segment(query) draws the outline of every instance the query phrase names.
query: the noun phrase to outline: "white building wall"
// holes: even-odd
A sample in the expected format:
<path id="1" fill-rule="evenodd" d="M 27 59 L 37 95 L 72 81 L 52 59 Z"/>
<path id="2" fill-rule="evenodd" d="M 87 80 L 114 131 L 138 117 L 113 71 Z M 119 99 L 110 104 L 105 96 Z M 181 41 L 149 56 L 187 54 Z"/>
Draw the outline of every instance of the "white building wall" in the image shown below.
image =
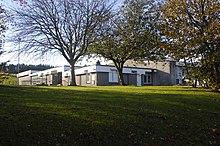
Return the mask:
<path id="1" fill-rule="evenodd" d="M 137 74 L 145 74 L 145 72 L 152 72 L 152 70 L 150 69 L 146 69 L 142 68 L 144 69 L 140 68 L 129 68 L 125 67 L 124 69 L 123 67 L 123 73 L 128 74 L 133 72 L 131 71 L 137 71 Z M 97 66 L 97 72 L 109 72 L 113 69 L 116 70 L 116 67 L 110 66 Z"/>
<path id="2" fill-rule="evenodd" d="M 60 66 L 62 67 L 58 67 L 36 72 L 36 71 L 33 72 L 29 71 L 23 72 L 18 75 L 19 76 L 21 77 L 26 75 L 32 77 L 36 79 L 42 79 L 42 84 L 43 82 L 43 78 L 45 78 L 45 80 L 46 84 L 50 84 L 50 83 L 52 80 L 52 75 L 50 74 L 55 73 L 62 72 L 62 84 L 65 85 L 69 85 L 71 72 L 70 71 L 70 67 L 68 66 Z M 97 83 L 97 78 L 94 73 L 109 73 L 113 71 L 111 70 L 116 70 L 116 67 L 112 66 L 92 65 L 94 66 L 89 66 L 78 68 L 75 69 L 75 75 L 85 75 L 87 71 L 91 75 L 91 82 Z M 147 72 L 152 72 L 152 69 L 144 68 L 139 68 L 131 67 L 133 68 L 125 67 L 123 69 L 123 73 L 126 74 L 137 74 L 137 85 L 141 85 L 141 75 L 143 75 Z M 83 78 L 79 79 L 82 80 L 82 79 Z"/>

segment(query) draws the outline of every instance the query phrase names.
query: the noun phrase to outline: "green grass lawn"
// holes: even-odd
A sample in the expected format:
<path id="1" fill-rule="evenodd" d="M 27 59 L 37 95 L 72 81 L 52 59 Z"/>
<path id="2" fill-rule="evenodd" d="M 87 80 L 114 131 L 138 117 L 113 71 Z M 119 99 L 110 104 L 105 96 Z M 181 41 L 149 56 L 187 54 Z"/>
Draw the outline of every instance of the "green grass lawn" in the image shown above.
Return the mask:
<path id="1" fill-rule="evenodd" d="M 193 145 L 197 146 L 220 145 L 220 94 L 198 89 L 194 89 L 187 87 L 134 87 L 130 86 L 124 87 L 117 86 L 113 87 L 28 87 L 6 86 L 0 86 L 0 145 L 63 145 L 97 146 L 134 145 L 152 146 L 163 145 L 186 146 Z"/>

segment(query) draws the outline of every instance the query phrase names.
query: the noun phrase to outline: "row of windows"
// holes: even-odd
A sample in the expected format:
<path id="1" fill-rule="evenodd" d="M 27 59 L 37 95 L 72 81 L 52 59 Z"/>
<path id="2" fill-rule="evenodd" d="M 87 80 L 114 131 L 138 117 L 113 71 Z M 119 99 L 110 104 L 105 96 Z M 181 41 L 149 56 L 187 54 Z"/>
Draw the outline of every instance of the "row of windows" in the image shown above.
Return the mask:
<path id="1" fill-rule="evenodd" d="M 109 73 L 109 82 L 119 83 L 118 82 L 118 75 L 117 70 L 111 70 Z M 151 73 L 147 73 L 147 71 L 143 77 L 143 80 L 144 84 L 151 84 L 152 82 L 152 78 Z M 137 74 L 137 71 L 132 72 L 135 74 Z"/>
<path id="2" fill-rule="evenodd" d="M 117 70 L 112 69 L 109 73 L 109 82 L 112 83 L 117 83 L 119 82 L 119 78 L 118 75 Z M 151 73 L 147 73 L 147 71 L 143 77 L 143 83 L 146 84 L 151 84 L 152 82 L 152 78 Z M 88 70 L 85 70 L 86 76 L 86 83 L 90 83 L 91 81 L 92 79 L 92 81 L 95 80 L 95 75 L 92 74 L 91 76 L 89 72 L 88 74 Z M 136 71 L 135 73 L 137 73 Z"/>
<path id="3" fill-rule="evenodd" d="M 111 70 L 111 72 L 109 72 L 109 82 L 113 82 L 118 83 L 118 75 L 117 70 Z M 145 84 L 151 84 L 152 82 L 152 78 L 151 73 L 147 73 L 147 71 L 143 77 L 144 83 Z M 137 73 L 136 71 L 135 73 Z"/>

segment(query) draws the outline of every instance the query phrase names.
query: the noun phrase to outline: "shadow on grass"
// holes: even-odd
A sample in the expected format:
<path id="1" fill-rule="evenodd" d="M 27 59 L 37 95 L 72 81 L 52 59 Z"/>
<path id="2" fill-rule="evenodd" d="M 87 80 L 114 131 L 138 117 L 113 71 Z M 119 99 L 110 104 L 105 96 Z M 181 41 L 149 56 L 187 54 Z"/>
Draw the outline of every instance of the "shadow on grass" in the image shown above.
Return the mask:
<path id="1" fill-rule="evenodd" d="M 182 94 L 185 89 L 175 92 L 170 92 L 165 88 L 166 93 L 156 93 L 148 91 L 144 88 L 128 87 L 130 91 L 125 91 L 126 87 L 108 88 L 109 87 L 102 88 L 76 87 L 72 88 L 28 87 L 7 87 L 1 86 L 0 97 L 0 101 L 1 105 L 0 109 L 0 127 L 1 145 L 94 145 L 185 145 L 208 145 L 212 143 L 219 143 L 219 131 L 220 115 L 219 117 L 220 109 L 219 102 L 213 99 L 218 99 L 217 95 L 213 94 L 209 95 L 198 94 L 186 95 Z M 136 89 L 141 91 L 134 92 Z M 156 89 L 150 88 L 151 91 Z"/>

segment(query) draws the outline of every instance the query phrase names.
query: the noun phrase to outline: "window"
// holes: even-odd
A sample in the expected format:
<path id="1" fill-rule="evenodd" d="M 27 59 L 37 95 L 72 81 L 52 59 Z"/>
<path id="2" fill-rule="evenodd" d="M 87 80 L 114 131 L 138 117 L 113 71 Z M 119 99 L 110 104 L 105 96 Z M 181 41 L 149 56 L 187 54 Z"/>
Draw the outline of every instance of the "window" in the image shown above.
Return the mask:
<path id="1" fill-rule="evenodd" d="M 86 76 L 86 83 L 90 83 L 90 73 L 88 73 L 88 70 L 85 70 Z"/>
<path id="2" fill-rule="evenodd" d="M 117 70 L 115 70 L 111 69 L 109 73 L 109 82 L 113 82 L 117 83 L 118 81 L 118 75 Z"/>
<path id="3" fill-rule="evenodd" d="M 147 73 L 147 71 L 144 76 L 144 84 L 151 84 L 152 82 L 152 80 L 151 73 Z"/>

